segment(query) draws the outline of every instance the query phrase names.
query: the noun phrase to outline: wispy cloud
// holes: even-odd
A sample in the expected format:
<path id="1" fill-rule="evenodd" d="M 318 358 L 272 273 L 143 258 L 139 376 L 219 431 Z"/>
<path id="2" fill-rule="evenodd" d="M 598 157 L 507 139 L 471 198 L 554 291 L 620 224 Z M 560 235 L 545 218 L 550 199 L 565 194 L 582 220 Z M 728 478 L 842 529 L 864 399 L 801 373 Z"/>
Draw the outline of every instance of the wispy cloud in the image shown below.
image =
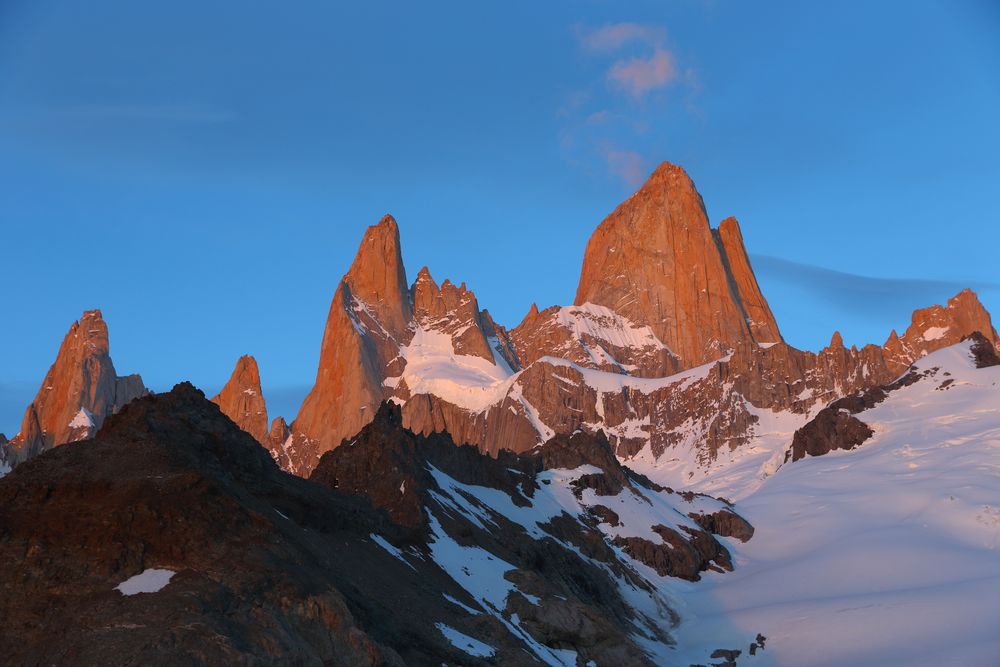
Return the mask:
<path id="1" fill-rule="evenodd" d="M 652 121 L 662 123 L 671 88 L 687 89 L 691 98 L 700 87 L 696 71 L 689 66 L 682 67 L 677 56 L 668 43 L 667 29 L 661 25 L 632 22 L 618 22 L 595 27 L 575 25 L 573 29 L 580 51 L 586 54 L 589 66 L 599 66 L 588 86 L 571 94 L 557 114 L 565 121 L 560 133 L 560 147 L 573 161 L 583 164 L 602 164 L 604 172 L 634 189 L 644 181 L 654 160 L 647 153 L 651 150 L 649 136 Z M 689 98 L 683 104 L 692 107 Z"/>
<path id="2" fill-rule="evenodd" d="M 643 54 L 616 60 L 607 71 L 606 77 L 613 87 L 624 91 L 635 98 L 641 98 L 651 91 L 666 87 L 678 78 L 678 73 L 675 55 L 665 47 L 666 31 L 662 26 L 627 22 L 623 22 L 590 29 L 576 27 L 577 36 L 582 50 L 593 53 L 613 53 L 635 45 Z"/>
<path id="3" fill-rule="evenodd" d="M 617 61 L 608 72 L 608 78 L 611 82 L 636 98 L 640 98 L 650 91 L 665 87 L 677 78 L 677 70 L 674 56 L 663 48 L 658 48 L 647 58 L 639 57 Z"/>
<path id="4" fill-rule="evenodd" d="M 629 186 L 635 188 L 639 187 L 648 175 L 646 160 L 637 152 L 619 149 L 610 145 L 605 145 L 601 150 L 609 172 L 621 179 Z"/>
<path id="5" fill-rule="evenodd" d="M 971 288 L 980 292 L 1000 289 L 1000 284 L 981 281 L 937 280 L 914 278 L 888 278 L 867 276 L 839 271 L 771 256 L 753 254 L 751 258 L 756 272 L 761 279 L 779 282 L 806 292 L 811 296 L 828 304 L 860 316 L 883 317 L 887 308 L 894 308 L 908 311 L 938 303 L 966 288 Z"/>
<path id="6" fill-rule="evenodd" d="M 626 22 L 622 23 L 610 24 L 594 29 L 587 29 L 578 26 L 576 30 L 581 46 L 587 51 L 600 52 L 615 51 L 630 43 L 639 42 L 652 46 L 661 46 L 666 37 L 666 30 L 660 26 Z"/>

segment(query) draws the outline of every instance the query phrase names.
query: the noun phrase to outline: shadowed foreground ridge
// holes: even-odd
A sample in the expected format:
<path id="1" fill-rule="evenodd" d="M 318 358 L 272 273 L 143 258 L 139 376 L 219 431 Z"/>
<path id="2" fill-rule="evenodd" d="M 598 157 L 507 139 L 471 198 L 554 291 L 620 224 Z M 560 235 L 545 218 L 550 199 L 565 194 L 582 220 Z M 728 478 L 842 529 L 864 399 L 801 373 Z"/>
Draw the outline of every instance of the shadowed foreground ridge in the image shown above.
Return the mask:
<path id="1" fill-rule="evenodd" d="M 674 616 L 662 602 L 643 607 L 624 595 L 623 583 L 655 599 L 655 586 L 610 547 L 594 516 L 561 512 L 535 533 L 503 517 L 507 501 L 476 505 L 476 512 L 494 517 L 489 524 L 469 513 L 477 489 L 492 489 L 525 509 L 549 486 L 535 475 L 546 467 L 544 452 L 491 459 L 471 447 L 454 447 L 448 434 L 420 437 L 402 428 L 398 409 L 387 404 L 351 445 L 327 455 L 315 474 L 318 484 L 281 471 L 267 451 L 187 382 L 169 392 L 137 399 L 106 421 L 94 439 L 54 449 L 26 462 L 0 481 L 0 555 L 10 576 L 0 598 L 0 638 L 11 664 L 234 664 L 265 661 L 335 665 L 550 664 L 551 651 L 572 651 L 605 664 L 657 664 L 647 653 L 650 643 L 668 652 Z M 502 597 L 478 597 L 441 545 L 461 553 L 470 548 L 510 568 L 499 575 Z M 159 591 L 125 595 L 115 587 L 149 569 L 175 573 Z M 725 509 L 717 500 L 688 502 L 675 497 L 684 510 Z M 455 643 L 456 632 L 488 647 L 489 656 Z M 629 482 L 615 461 L 613 492 Z M 698 525 L 678 511 L 662 520 Z"/>

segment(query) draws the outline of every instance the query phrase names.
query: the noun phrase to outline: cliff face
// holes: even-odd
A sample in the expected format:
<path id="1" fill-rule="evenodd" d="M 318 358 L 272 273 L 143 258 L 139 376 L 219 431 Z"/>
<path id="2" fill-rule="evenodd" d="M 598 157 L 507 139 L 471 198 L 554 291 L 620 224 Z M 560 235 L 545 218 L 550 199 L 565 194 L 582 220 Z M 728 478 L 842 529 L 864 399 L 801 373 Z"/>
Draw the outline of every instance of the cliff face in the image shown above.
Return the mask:
<path id="1" fill-rule="evenodd" d="M 387 216 L 367 230 L 352 266 L 339 285 L 332 302 L 323 339 L 316 382 L 291 426 L 291 435 L 274 454 L 280 460 L 289 460 L 289 470 L 308 475 L 323 453 L 339 445 L 343 439 L 354 435 L 372 419 L 378 406 L 384 399 L 396 396 L 403 400 L 424 390 L 425 384 L 441 387 L 451 384 L 450 377 L 436 377 L 434 372 L 445 358 L 465 359 L 466 371 L 488 378 L 509 375 L 517 362 L 505 331 L 493 323 L 488 313 L 480 309 L 474 294 L 463 285 L 457 286 L 447 279 L 439 287 L 425 267 L 411 287 L 407 287 L 397 224 L 391 216 Z"/>
<path id="2" fill-rule="evenodd" d="M 294 444 L 308 472 L 323 452 L 340 444 L 341 440 L 359 431 L 372 417 L 383 396 L 382 382 L 404 339 L 412 312 L 400 250 L 398 226 L 392 216 L 385 216 L 378 224 L 368 228 L 351 268 L 341 281 L 333 298 L 322 342 L 319 367 L 314 387 L 307 396 L 292 426 L 292 430 L 298 436 Z"/>
<path id="3" fill-rule="evenodd" d="M 885 345 L 890 367 L 895 373 L 901 373 L 913 360 L 939 349 L 956 344 L 972 333 L 979 332 L 995 348 L 1000 349 L 1000 337 L 993 326 L 990 316 L 973 291 L 966 289 L 950 299 L 945 306 L 935 305 L 914 311 L 910 325 L 901 338 L 893 331 Z"/>
<path id="4" fill-rule="evenodd" d="M 6 446 L 8 463 L 15 465 L 56 446 L 90 437 L 98 430 L 105 419 L 133 399 L 147 393 L 139 375 L 117 376 L 110 355 L 108 328 L 99 310 L 84 311 L 80 320 L 73 323 L 63 340 L 54 362 L 47 373 L 35 398 L 26 409 L 20 432 Z"/>
<path id="5" fill-rule="evenodd" d="M 730 219 L 717 234 L 710 228 L 704 204 L 688 175 L 680 167 L 665 163 L 658 168 L 644 186 L 604 220 L 587 243 L 575 305 L 590 303 L 605 306 L 636 323 L 648 325 L 660 340 L 679 358 L 682 368 L 691 368 L 719 358 L 742 341 L 777 342 L 781 336 L 752 274 L 735 220 Z"/>
<path id="6" fill-rule="evenodd" d="M 222 411 L 240 427 L 265 446 L 269 441 L 266 403 L 262 392 L 259 372 L 256 360 L 251 356 L 245 355 L 240 357 L 229 380 L 217 396 L 212 398 L 212 402 L 218 405 Z"/>

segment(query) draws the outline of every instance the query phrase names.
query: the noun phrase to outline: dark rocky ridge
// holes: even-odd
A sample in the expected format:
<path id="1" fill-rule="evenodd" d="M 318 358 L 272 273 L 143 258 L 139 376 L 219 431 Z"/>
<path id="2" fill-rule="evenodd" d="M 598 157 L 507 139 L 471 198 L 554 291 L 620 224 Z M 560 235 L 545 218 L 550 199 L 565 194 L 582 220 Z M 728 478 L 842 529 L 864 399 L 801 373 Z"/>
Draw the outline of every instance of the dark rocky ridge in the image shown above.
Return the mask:
<path id="1" fill-rule="evenodd" d="M 565 455 L 558 449 L 490 458 L 471 447 L 456 447 L 445 433 L 426 438 L 402 428 L 399 410 L 387 404 L 354 441 L 326 455 L 312 482 L 281 471 L 267 451 L 193 387 L 184 382 L 168 393 L 139 398 L 107 420 L 94 439 L 55 449 L 24 463 L 0 481 L 0 555 L 8 572 L 0 596 L 0 637 L 9 664 L 326 664 L 347 665 L 538 664 L 537 647 L 574 649 L 584 663 L 641 665 L 654 663 L 631 638 L 637 632 L 668 646 L 674 617 L 649 619 L 622 599 L 617 578 L 655 596 L 654 588 L 611 548 L 592 516 L 556 516 L 543 528 L 552 538 L 535 539 L 494 511 L 488 531 L 437 500 L 443 492 L 427 465 L 463 483 L 496 489 L 525 506 L 538 491 L 537 472 Z M 475 546 L 514 566 L 506 578 L 516 586 L 500 610 L 485 610 L 432 559 L 426 511 L 432 511 L 446 533 L 462 545 Z M 173 570 L 173 579 L 159 592 L 124 596 L 115 587 L 140 572 L 153 568 Z M 435 624 L 441 622 L 496 649 L 492 659 L 475 658 L 448 643 Z M 615 479 L 630 483 L 605 443 L 596 444 Z M 714 541 L 707 532 L 691 539 Z M 511 631 L 515 617 L 523 634 Z"/>
<path id="2" fill-rule="evenodd" d="M 613 496 L 625 490 L 636 494 L 642 489 L 673 494 L 622 465 L 602 432 L 595 435 L 580 431 L 567 435 L 556 435 L 546 443 L 520 455 L 503 449 L 493 458 L 468 445 L 456 447 L 448 433 L 416 434 L 403 427 L 401 409 L 388 401 L 381 406 L 374 420 L 354 438 L 324 455 L 309 480 L 368 498 L 374 507 L 385 511 L 392 520 L 414 529 L 426 530 L 427 517 L 422 508 L 435 504 L 428 493 L 441 491 L 428 470 L 430 465 L 462 483 L 502 490 L 515 505 L 528 506 L 538 487 L 537 474 L 550 469 L 574 469 L 587 465 L 600 470 L 578 474 L 569 484 L 578 500 L 585 488 L 594 490 L 597 496 Z M 732 570 L 730 554 L 712 534 L 712 528 L 725 535 L 738 535 L 747 540 L 754 533 L 751 525 L 726 507 L 711 513 L 684 511 L 695 523 L 675 530 L 661 525 L 645 526 L 662 539 L 661 543 L 639 537 L 608 539 L 609 543 L 622 547 L 632 557 L 654 568 L 661 575 L 697 580 L 702 570 Z M 619 519 L 613 511 L 600 504 L 590 507 L 591 523 L 563 516 L 574 528 L 567 536 L 565 526 L 551 525 L 549 533 L 576 543 L 589 555 L 618 568 L 601 532 L 595 528 L 602 520 L 614 525 Z M 537 548 L 500 516 L 494 513 L 493 519 L 504 528 L 503 541 L 531 554 Z M 677 505 L 690 505 L 699 494 L 675 494 Z M 503 559 L 517 563 L 517 557 L 504 552 Z M 462 525 L 459 532 L 476 532 L 470 525 Z M 482 535 L 475 540 L 479 544 L 492 538 Z"/>
<path id="3" fill-rule="evenodd" d="M 53 450 L 25 463 L 0 481 L 0 550 L 7 573 L 0 602 L 4 622 L 0 634 L 8 664 L 256 664 L 267 663 L 363 665 L 440 664 L 442 659 L 464 664 L 483 664 L 451 646 L 431 622 L 440 621 L 490 642 L 500 659 L 523 655 L 523 643 L 500 624 L 478 621 L 473 632 L 468 615 L 443 599 L 442 592 L 461 597 L 463 591 L 436 566 L 415 557 L 409 565 L 392 556 L 368 537 L 376 531 L 397 542 L 402 532 L 360 500 L 282 472 L 265 451 L 190 385 L 180 384 L 171 393 L 138 399 L 106 422 L 96 439 Z M 167 568 L 177 573 L 163 591 L 126 597 L 114 589 L 119 583 L 148 568 Z"/>

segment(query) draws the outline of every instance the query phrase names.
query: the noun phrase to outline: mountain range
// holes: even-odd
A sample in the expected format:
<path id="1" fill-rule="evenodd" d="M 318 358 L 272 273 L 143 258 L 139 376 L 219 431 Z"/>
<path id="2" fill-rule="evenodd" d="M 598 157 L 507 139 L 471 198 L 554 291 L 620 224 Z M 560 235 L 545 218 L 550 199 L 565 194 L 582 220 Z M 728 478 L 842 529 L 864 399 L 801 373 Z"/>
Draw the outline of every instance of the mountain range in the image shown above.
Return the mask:
<path id="1" fill-rule="evenodd" d="M 151 395 L 138 375 L 119 377 L 111 360 L 107 325 L 97 309 L 73 323 L 16 436 L 0 440 L 6 477 L 0 481 L 0 548 L 19 573 L 3 597 L 7 640 L 19 662 L 79 662 L 234 663 L 286 659 L 299 664 L 701 664 L 740 665 L 800 648 L 772 612 L 733 628 L 685 622 L 684 599 L 738 577 L 744 553 L 757 553 L 779 519 L 771 506 L 760 514 L 766 532 L 740 504 L 824 461 L 885 445 L 896 431 L 867 416 L 907 409 L 931 431 L 964 413 L 955 395 L 989 416 L 1000 411 L 996 377 L 1000 339 L 985 308 L 970 289 L 915 313 L 901 335 L 892 330 L 884 343 L 846 348 L 839 333 L 818 353 L 787 345 L 754 275 L 738 221 L 730 216 L 712 228 L 700 195 L 683 168 L 665 162 L 597 227 L 587 244 L 574 304 L 532 309 L 510 329 L 494 321 L 465 283 L 437 282 L 425 266 L 411 283 L 405 273 L 398 224 L 388 215 L 366 230 L 354 261 L 333 292 L 314 385 L 290 424 L 280 415 L 270 422 L 257 361 L 242 355 L 227 383 L 211 401 L 185 382 L 163 395 Z M 133 598 L 104 583 L 153 571 L 169 573 L 160 593 Z M 73 626 L 54 646 L 42 628 Z M 156 620 L 132 628 L 135 613 Z M 996 442 L 987 423 L 978 441 Z M 989 510 L 985 526 L 1000 525 Z M 711 628 L 705 637 L 685 629 Z"/>

